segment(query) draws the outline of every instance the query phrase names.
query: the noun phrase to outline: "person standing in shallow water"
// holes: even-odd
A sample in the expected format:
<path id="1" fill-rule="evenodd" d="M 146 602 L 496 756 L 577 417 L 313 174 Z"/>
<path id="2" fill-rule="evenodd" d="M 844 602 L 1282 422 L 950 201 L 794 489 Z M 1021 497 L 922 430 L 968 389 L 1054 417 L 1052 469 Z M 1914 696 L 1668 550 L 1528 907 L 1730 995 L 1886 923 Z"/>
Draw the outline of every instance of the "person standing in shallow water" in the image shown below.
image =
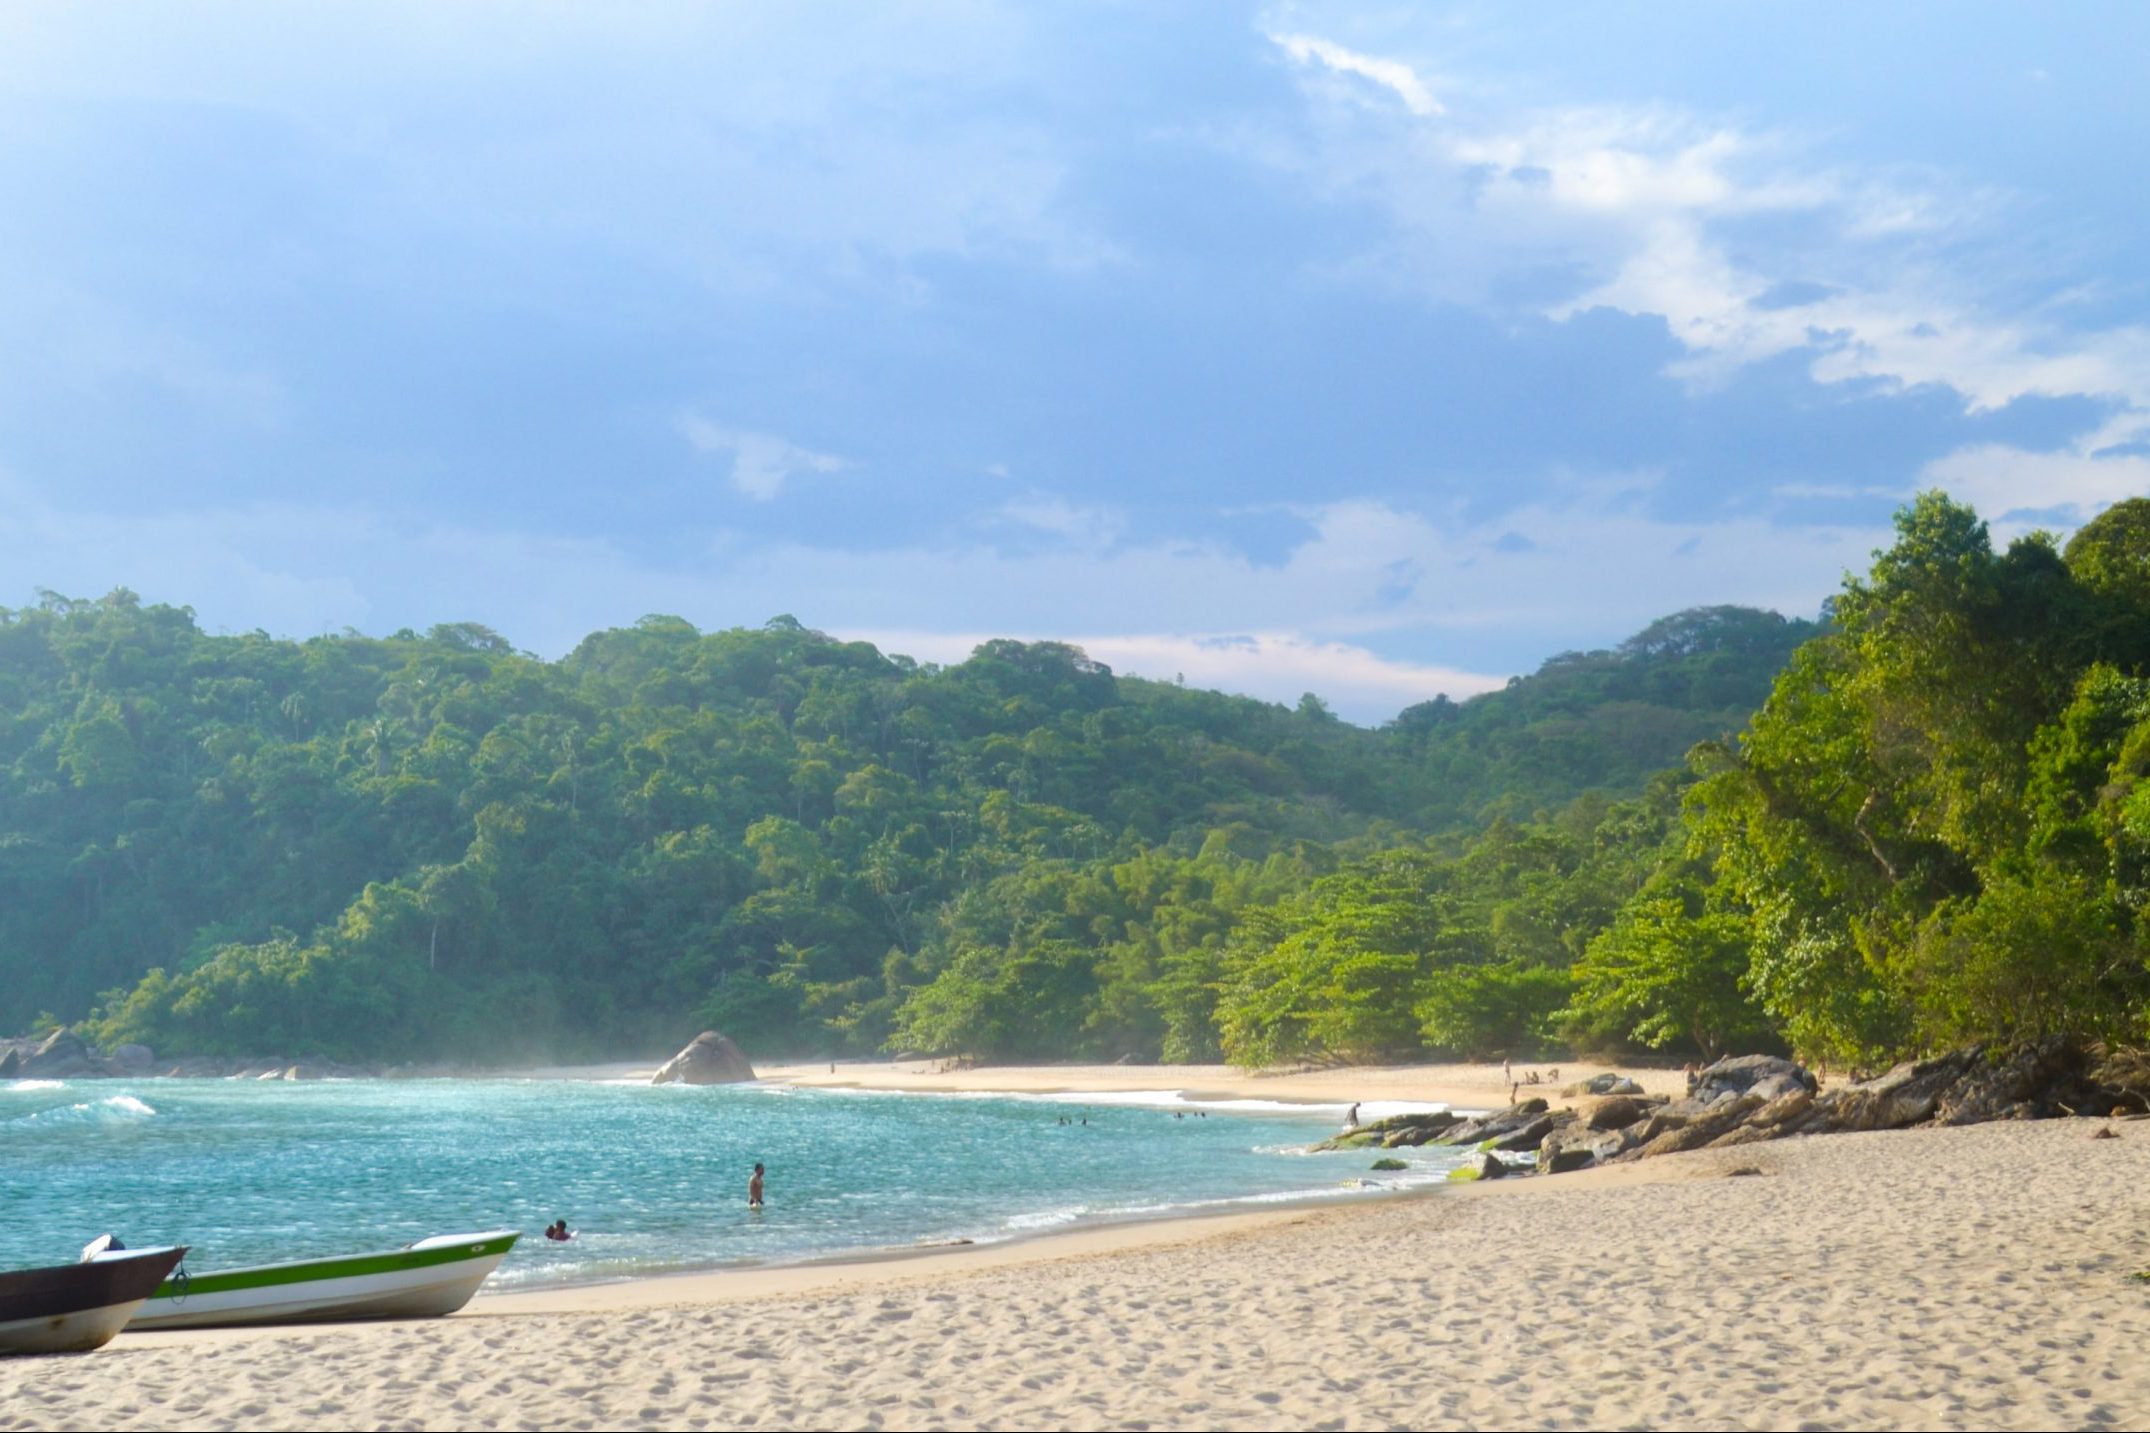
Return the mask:
<path id="1" fill-rule="evenodd" d="M 763 1208 L 764 1198 L 764 1165 L 757 1162 L 750 1177 L 748 1190 L 750 1210 Z"/>

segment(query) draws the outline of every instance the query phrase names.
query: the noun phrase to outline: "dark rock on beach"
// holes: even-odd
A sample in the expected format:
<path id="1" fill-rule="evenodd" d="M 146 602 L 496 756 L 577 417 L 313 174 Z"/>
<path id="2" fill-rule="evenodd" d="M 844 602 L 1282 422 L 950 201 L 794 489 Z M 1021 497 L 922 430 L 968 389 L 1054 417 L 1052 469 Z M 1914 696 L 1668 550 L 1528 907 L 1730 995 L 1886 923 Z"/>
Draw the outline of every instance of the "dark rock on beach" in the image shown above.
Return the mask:
<path id="1" fill-rule="evenodd" d="M 1720 1059 L 1702 1071 L 1688 1097 L 1691 1102 L 1704 1105 L 1751 1093 L 1760 1094 L 1765 1100 L 1773 1098 L 1796 1086 L 1812 1092 L 1818 1089 L 1818 1080 L 1796 1061 L 1770 1055 L 1752 1055 Z"/>
<path id="2" fill-rule="evenodd" d="M 1565 1086 L 1561 1092 L 1563 1096 L 1576 1097 L 1618 1095 L 1641 1095 L 1644 1089 L 1632 1079 L 1612 1072 L 1608 1072 Z"/>
<path id="3" fill-rule="evenodd" d="M 1541 1144 L 1538 1151 L 1537 1171 L 1542 1174 L 1564 1173 L 1588 1167 L 1597 1162 L 1599 1157 L 1592 1145 L 1595 1135 L 1591 1130 L 1572 1128 L 1550 1134 Z"/>
<path id="4" fill-rule="evenodd" d="M 1486 1140 L 1506 1137 L 1522 1129 L 1547 1112 L 1549 1105 L 1543 1098 L 1533 1098 L 1521 1102 L 1504 1111 L 1461 1122 L 1442 1135 L 1442 1142 L 1459 1145 L 1477 1144 Z"/>
<path id="5" fill-rule="evenodd" d="M 1480 1117 L 1408 1116 L 1351 1131 L 1315 1148 L 1343 1148 L 1380 1141 L 1480 1146 L 1483 1159 L 1452 1176 L 1461 1179 L 1496 1178 L 1516 1171 L 1490 1151 L 1534 1152 L 1537 1173 L 1556 1173 L 1688 1150 L 1732 1147 L 1792 1136 L 2077 1115 L 2150 1114 L 2150 1052 L 2052 1039 L 2009 1050 L 1971 1047 L 1900 1064 L 1880 1076 L 1823 1090 L 1813 1073 L 1788 1058 L 1762 1055 L 1723 1058 L 1698 1073 L 1688 1098 L 1667 1102 L 1636 1094 L 1609 1094 L 1616 1078 L 1601 1077 L 1569 1088 L 1578 1108 L 1553 1111 L 1538 1098 Z"/>
<path id="6" fill-rule="evenodd" d="M 1451 1172 L 1449 1178 L 1455 1181 L 1470 1181 L 1498 1179 L 1522 1172 L 1491 1153 L 1484 1153 L 1475 1161 Z"/>
<path id="7" fill-rule="evenodd" d="M 1583 1121 L 1590 1129 L 1599 1131 L 1623 1129 L 1644 1118 L 1647 1106 L 1627 1094 L 1618 1094 L 1598 1101 L 1583 1115 Z"/>
<path id="8" fill-rule="evenodd" d="M 1651 1113 L 1621 1134 L 1640 1136 L 1632 1149 L 1594 1152 L 1599 1163 L 1707 1147 L 1725 1148 L 1795 1135 L 1852 1132 L 2108 1112 L 2137 1097 L 2111 1075 L 2129 1067 L 2126 1055 L 2054 1039 L 2006 1051 L 1972 1046 L 1900 1064 L 1879 1076 L 1822 1091 L 1810 1071 L 1777 1057 L 1749 1057 L 1713 1064 L 1698 1078 L 1694 1096 Z M 1558 1161 L 1572 1167 L 1573 1156 Z"/>
<path id="9" fill-rule="evenodd" d="M 1573 1122 L 1573 1114 L 1564 1111 L 1568 1118 L 1564 1120 L 1551 1114 L 1541 1115 L 1511 1133 L 1495 1138 L 1492 1143 L 1493 1150 L 1513 1152 L 1537 1149 L 1545 1138 L 1556 1126 Z"/>
<path id="10" fill-rule="evenodd" d="M 650 1083 L 658 1085 L 672 1083 L 699 1085 L 751 1082 L 757 1078 L 749 1060 L 729 1038 L 715 1031 L 704 1031 L 655 1073 Z"/>
<path id="11" fill-rule="evenodd" d="M 1316 1151 L 1374 1147 L 1389 1148 L 1416 1147 L 1431 1141 L 1463 1120 L 1461 1116 L 1445 1110 L 1397 1115 L 1352 1128 L 1312 1147 Z"/>

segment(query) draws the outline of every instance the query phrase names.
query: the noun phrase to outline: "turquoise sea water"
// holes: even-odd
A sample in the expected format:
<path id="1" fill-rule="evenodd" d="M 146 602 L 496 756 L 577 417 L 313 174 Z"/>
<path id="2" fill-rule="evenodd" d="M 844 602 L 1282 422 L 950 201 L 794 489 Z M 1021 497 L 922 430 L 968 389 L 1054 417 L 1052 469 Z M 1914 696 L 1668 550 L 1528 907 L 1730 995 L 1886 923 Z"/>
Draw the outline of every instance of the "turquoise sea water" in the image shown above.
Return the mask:
<path id="1" fill-rule="evenodd" d="M 1437 1148 L 1391 1152 L 1411 1164 L 1403 1173 L 1372 1173 L 1373 1151 L 1304 1154 L 1304 1146 L 1339 1128 L 1342 1108 L 1184 1104 L 1174 1092 L 1090 1097 L 891 1094 L 759 1086 L 701 1087 L 497 1079 L 456 1081 L 277 1083 L 176 1080 L 0 1083 L 0 1269 L 70 1261 L 89 1238 L 112 1231 L 130 1244 L 189 1243 L 194 1270 L 391 1247 L 428 1235 L 511 1227 L 527 1235 L 489 1287 L 524 1286 L 680 1269 L 788 1261 L 960 1239 L 991 1241 L 1083 1222 L 1137 1219 L 1304 1199 L 1349 1199 L 1442 1179 L 1462 1154 Z M 768 1165 L 766 1210 L 745 1209 L 746 1179 L 756 1160 Z M 537 1237 L 559 1216 L 580 1232 L 564 1246 Z"/>

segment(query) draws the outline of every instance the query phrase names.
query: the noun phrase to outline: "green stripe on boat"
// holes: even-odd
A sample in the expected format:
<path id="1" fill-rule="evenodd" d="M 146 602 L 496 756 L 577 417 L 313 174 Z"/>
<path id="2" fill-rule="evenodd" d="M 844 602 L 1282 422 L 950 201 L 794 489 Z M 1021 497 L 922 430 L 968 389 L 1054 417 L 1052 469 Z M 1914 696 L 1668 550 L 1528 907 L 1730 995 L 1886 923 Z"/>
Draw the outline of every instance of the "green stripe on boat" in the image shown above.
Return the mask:
<path id="1" fill-rule="evenodd" d="M 151 1300 L 187 1298 L 244 1290 L 364 1276 L 457 1263 L 508 1251 L 520 1235 L 511 1235 L 437 1248 L 399 1250 L 383 1254 L 306 1261 L 165 1280 Z"/>

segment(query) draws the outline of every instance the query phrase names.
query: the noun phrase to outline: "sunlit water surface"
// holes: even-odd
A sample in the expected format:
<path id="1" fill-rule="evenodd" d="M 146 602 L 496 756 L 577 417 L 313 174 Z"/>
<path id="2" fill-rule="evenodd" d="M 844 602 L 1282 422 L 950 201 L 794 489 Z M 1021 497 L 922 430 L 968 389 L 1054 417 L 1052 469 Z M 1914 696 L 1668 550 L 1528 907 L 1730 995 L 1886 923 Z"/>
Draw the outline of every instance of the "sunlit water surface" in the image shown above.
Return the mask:
<path id="1" fill-rule="evenodd" d="M 492 1287 L 606 1278 L 663 1270 L 779 1262 L 964 1239 L 986 1242 L 1062 1226 L 1309 1200 L 1358 1198 L 1442 1179 L 1463 1157 L 1448 1149 L 1398 1150 L 1405 1172 L 1372 1172 L 1377 1150 L 1306 1154 L 1304 1147 L 1339 1128 L 1342 1106 L 1188 1105 L 1172 1092 L 1088 1097 L 891 1094 L 762 1086 L 702 1087 L 497 1079 L 456 1081 L 276 1083 L 187 1080 L 0 1083 L 0 1269 L 68 1261 L 93 1235 L 112 1231 L 131 1244 L 188 1243 L 194 1270 L 391 1247 L 437 1233 L 513 1228 L 527 1233 Z M 768 1165 L 766 1209 L 746 1210 L 745 1184 L 754 1161 Z M 573 1242 L 552 1245 L 536 1235 L 561 1216 L 580 1232 Z M 1362 1118 L 1402 1107 L 1368 1105 Z"/>

